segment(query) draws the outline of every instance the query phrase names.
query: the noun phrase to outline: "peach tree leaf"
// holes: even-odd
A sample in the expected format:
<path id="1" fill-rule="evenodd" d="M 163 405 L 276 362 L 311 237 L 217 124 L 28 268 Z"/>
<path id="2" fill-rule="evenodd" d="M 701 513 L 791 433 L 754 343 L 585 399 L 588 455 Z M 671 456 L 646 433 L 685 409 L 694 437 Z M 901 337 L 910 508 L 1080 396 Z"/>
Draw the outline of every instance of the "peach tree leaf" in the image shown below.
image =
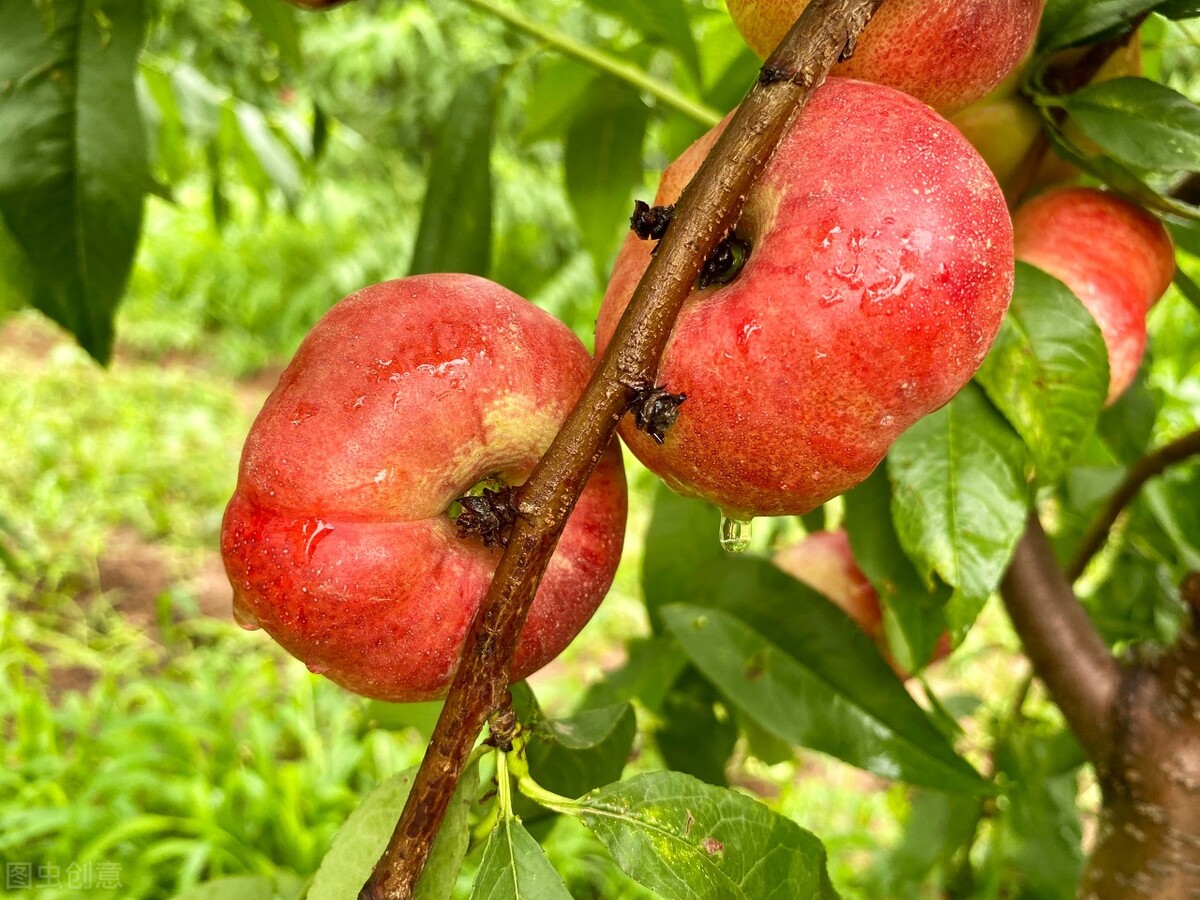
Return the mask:
<path id="1" fill-rule="evenodd" d="M 571 895 L 538 844 L 517 818 L 502 818 L 488 838 L 471 895 L 471 900 L 570 900 Z"/>
<path id="2" fill-rule="evenodd" d="M 1111 154 L 1139 169 L 1160 172 L 1183 172 L 1200 170 L 1200 107 L 1179 92 L 1145 78 L 1125 77 L 1090 85 L 1064 98 L 1061 104 L 1085 134 Z"/>
<path id="3" fill-rule="evenodd" d="M 993 347 L 976 377 L 990 399 L 1024 440 L 1036 462 L 1039 478 L 1047 483 L 1056 480 L 1094 429 L 1108 391 L 1108 354 L 1100 329 L 1093 317 L 1065 284 L 1027 264 L 1018 263 L 1015 291 L 1011 307 Z"/>
<path id="4" fill-rule="evenodd" d="M 408 275 L 440 272 L 457 272 L 486 276 L 490 272 L 493 230 L 493 184 L 491 160 L 500 76 L 500 69 L 492 69 L 466 74 L 456 91 L 431 153 L 419 228 Z"/>
<path id="5" fill-rule="evenodd" d="M 742 793 L 711 786 L 681 773 L 661 772 L 642 775 L 600 788 L 573 804 L 572 812 L 605 844 L 617 864 L 629 875 L 667 900 L 794 900 L 798 898 L 837 898 L 825 871 L 825 849 L 813 834 Z"/>
<path id="6" fill-rule="evenodd" d="M 949 404 L 916 423 L 896 441 L 886 461 L 894 490 L 892 512 L 900 543 L 928 583 L 935 574 L 955 589 L 946 609 L 953 640 L 960 642 L 1002 577 L 1023 530 L 1030 501 L 1030 489 L 1025 475 L 1027 451 L 1023 443 L 975 386 L 968 384 Z"/>
<path id="7" fill-rule="evenodd" d="M 0 6 L 0 198 L 0 215 L 35 278 L 28 301 L 73 333 L 81 345 L 102 364 L 111 356 L 114 314 L 126 286 L 140 234 L 144 197 L 150 184 L 145 135 L 134 82 L 137 60 L 145 34 L 146 11 L 141 0 L 6 0 Z"/>
<path id="8" fill-rule="evenodd" d="M 1162 0 L 1047 0 L 1039 34 L 1039 50 L 1052 51 L 1091 41 L 1102 35 L 1117 33 L 1138 16 L 1151 11 L 1157 7 L 1170 5 Z"/>
<path id="9" fill-rule="evenodd" d="M 339 900 L 357 896 L 386 847 L 402 811 L 415 775 L 415 769 L 409 769 L 392 776 L 376 786 L 348 818 L 335 836 L 329 851 L 321 863 L 306 896 L 308 900 Z M 439 900 L 450 895 L 469 844 L 468 810 L 478 781 L 477 769 L 471 768 L 464 773 L 430 853 L 429 860 L 415 891 L 416 900 Z"/>
<path id="10" fill-rule="evenodd" d="M 829 728 L 811 736 L 805 729 L 804 741 L 825 752 L 855 754 L 851 761 L 870 759 L 862 748 L 871 742 L 876 728 L 884 727 L 901 743 L 911 747 L 914 760 L 922 754 L 941 763 L 931 763 L 923 777 L 914 769 L 914 777 L 934 778 L 933 771 L 953 780 L 955 770 L 973 785 L 975 774 L 956 756 L 943 735 L 913 700 L 874 644 L 851 619 L 835 605 L 765 559 L 748 554 L 734 557 L 721 549 L 717 539 L 719 512 L 701 501 L 680 497 L 662 486 L 659 491 L 646 541 L 642 584 L 651 622 L 656 631 L 669 631 L 664 614 L 669 605 L 684 602 L 694 606 L 723 611 L 760 635 L 769 635 L 774 646 L 810 675 L 803 683 L 815 689 L 781 699 L 792 714 L 818 718 Z M 772 736 L 792 741 L 801 736 L 788 721 L 775 724 Z M 685 647 L 700 672 L 730 697 L 730 690 Z M 739 718 L 744 724 L 748 718 L 763 726 L 762 711 L 753 716 L 739 703 Z M 877 760 L 879 767 L 896 765 L 890 760 Z"/>
<path id="11" fill-rule="evenodd" d="M 666 694 L 653 739 L 669 769 L 691 775 L 707 783 L 719 786 L 727 786 L 726 765 L 735 748 L 739 731 L 737 721 L 730 709 L 724 717 L 717 716 L 717 705 L 723 698 L 715 687 L 690 665 L 681 674 Z"/>
<path id="12" fill-rule="evenodd" d="M 849 538 L 855 561 L 871 583 L 879 596 L 889 648 L 901 667 L 909 672 L 916 672 L 931 658 L 941 637 L 946 631 L 945 605 L 951 593 L 939 579 L 932 587 L 925 584 L 900 545 L 891 517 L 892 490 L 885 471 L 881 466 L 868 479 L 845 495 L 845 529 Z"/>
<path id="13" fill-rule="evenodd" d="M 891 671 L 864 673 L 854 694 L 830 683 L 816 651 L 809 658 L 790 654 L 764 636 L 767 632 L 755 629 L 727 612 L 680 604 L 664 607 L 663 618 L 697 668 L 729 697 L 738 709 L 776 737 L 832 755 L 880 776 L 951 791 L 982 793 L 988 790 L 971 766 L 962 760 L 906 692 L 901 681 Z M 835 629 L 827 637 L 834 644 L 838 636 Z M 821 603 L 840 613 L 824 599 Z"/>
<path id="14" fill-rule="evenodd" d="M 642 150 L 650 111 L 636 92 L 602 79 L 594 83 L 585 96 L 583 111 L 576 115 L 567 133 L 565 145 L 565 162 L 567 192 L 583 237 L 584 246 L 591 254 L 597 271 L 606 271 L 620 239 L 627 229 L 634 189 L 641 184 L 643 176 Z"/>

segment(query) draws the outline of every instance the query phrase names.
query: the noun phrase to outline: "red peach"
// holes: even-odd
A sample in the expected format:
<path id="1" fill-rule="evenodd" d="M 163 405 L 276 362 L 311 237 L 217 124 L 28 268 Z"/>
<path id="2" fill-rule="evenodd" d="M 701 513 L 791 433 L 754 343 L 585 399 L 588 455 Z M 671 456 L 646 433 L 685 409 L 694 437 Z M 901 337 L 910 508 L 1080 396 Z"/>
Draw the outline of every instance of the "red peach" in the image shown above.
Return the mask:
<path id="1" fill-rule="evenodd" d="M 969 380 L 988 351 L 1010 302 L 1013 279 L 1011 222 L 1000 189 L 985 163 L 954 128 L 925 105 L 889 87 L 832 78 L 815 93 L 747 197 L 736 235 L 752 246 L 741 273 L 728 284 L 694 290 L 680 315 L 661 362 L 656 381 L 667 390 L 688 395 L 661 447 L 623 419 L 620 434 L 639 459 L 681 493 L 702 497 L 736 517 L 803 513 L 864 480 L 906 427 L 944 404 Z M 620 252 L 597 323 L 597 349 L 606 346 L 650 258 L 651 246 L 631 235 Z M 656 203 L 673 203 L 717 136 L 711 131 L 665 172 Z"/>
<path id="2" fill-rule="evenodd" d="M 834 75 L 861 79 L 896 87 L 947 113 L 966 107 L 999 85 L 1028 53 L 1035 39 L 1045 0 L 887 0 L 868 25 L 850 59 L 835 66 Z M 808 0 L 726 0 L 730 16 L 750 47 L 764 59 L 778 44 L 808 4 Z"/>
<path id="3" fill-rule="evenodd" d="M 1109 405 L 1133 382 L 1143 356 L 1146 340 L 1146 314 L 1168 289 L 1176 270 L 1171 238 L 1160 221 L 1141 208 L 1110 193 L 1091 188 L 1077 187 L 1051 190 L 1022 205 L 1014 217 L 1016 258 L 1038 267 L 1068 285 L 1098 322 L 1108 350 L 1110 367 Z"/>
<path id="4" fill-rule="evenodd" d="M 240 621 L 260 626 L 309 667 L 357 693 L 394 702 L 427 699 L 443 694 L 456 667 L 463 639 L 494 573 L 500 551 L 458 536 L 448 511 L 455 499 L 492 474 L 519 485 L 543 453 L 589 378 L 593 364 L 583 346 L 565 326 L 516 295 L 484 279 L 463 275 L 429 275 L 376 284 L 334 305 L 305 339 L 254 423 L 243 450 L 237 488 L 224 516 L 221 545 Z M 575 507 L 537 594 L 517 648 L 512 678 L 521 679 L 556 657 L 588 621 L 607 592 L 621 553 L 627 495 L 620 453 L 615 444 L 606 453 Z"/>

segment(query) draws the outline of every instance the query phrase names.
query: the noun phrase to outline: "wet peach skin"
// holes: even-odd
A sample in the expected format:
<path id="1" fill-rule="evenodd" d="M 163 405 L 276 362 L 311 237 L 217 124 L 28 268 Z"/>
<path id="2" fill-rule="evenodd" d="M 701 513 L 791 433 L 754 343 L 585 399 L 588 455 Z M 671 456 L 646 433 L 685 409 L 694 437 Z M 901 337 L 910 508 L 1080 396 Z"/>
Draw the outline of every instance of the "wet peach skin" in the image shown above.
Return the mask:
<path id="1" fill-rule="evenodd" d="M 489 475 L 500 474 L 510 483 L 522 482 L 548 445 L 589 377 L 592 362 L 583 346 L 565 326 L 502 287 L 471 276 L 439 275 L 409 278 L 368 287 L 337 304 L 306 338 L 252 427 L 243 454 L 237 489 L 224 515 L 222 548 L 240 620 L 261 626 L 308 667 L 363 695 L 395 701 L 428 699 L 443 694 L 453 674 L 465 632 L 490 582 L 501 551 L 456 536 L 448 511 L 455 498 Z M 626 512 L 626 489 L 620 454 L 615 445 L 606 452 L 571 516 L 521 634 L 512 678 L 525 677 L 559 654 L 590 618 L 608 590 L 620 555 Z"/>
<path id="2" fill-rule="evenodd" d="M 978 154 L 951 125 L 923 104 L 891 88 L 844 79 L 831 79 L 817 91 L 748 195 L 737 233 L 752 246 L 741 274 L 725 285 L 694 291 L 681 313 L 658 370 L 658 384 L 688 397 L 661 448 L 623 419 L 620 435 L 641 461 L 681 493 L 702 497 L 738 517 L 803 513 L 865 479 L 905 428 L 947 402 L 974 374 L 994 339 L 1011 299 L 1014 271 L 1011 221 L 995 178 Z M 620 253 L 597 323 L 597 351 L 606 346 L 650 258 L 652 244 L 630 235 Z M 723 128 L 718 125 L 665 172 L 656 203 L 673 203 Z"/>

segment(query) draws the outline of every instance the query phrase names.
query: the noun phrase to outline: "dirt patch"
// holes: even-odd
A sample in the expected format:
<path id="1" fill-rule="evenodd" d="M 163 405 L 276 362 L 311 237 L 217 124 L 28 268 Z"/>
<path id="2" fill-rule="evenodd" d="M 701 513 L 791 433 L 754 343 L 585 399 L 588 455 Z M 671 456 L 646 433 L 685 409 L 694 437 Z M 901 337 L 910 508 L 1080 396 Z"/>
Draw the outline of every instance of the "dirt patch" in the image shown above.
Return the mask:
<path id="1" fill-rule="evenodd" d="M 192 598 L 202 615 L 232 621 L 231 590 L 218 553 L 214 551 L 202 555 L 198 561 L 184 561 L 162 546 L 148 542 L 132 529 L 119 527 L 112 532 L 97 562 L 100 591 L 108 595 L 112 605 L 132 622 L 150 629 L 156 628 L 160 597 L 182 593 Z"/>

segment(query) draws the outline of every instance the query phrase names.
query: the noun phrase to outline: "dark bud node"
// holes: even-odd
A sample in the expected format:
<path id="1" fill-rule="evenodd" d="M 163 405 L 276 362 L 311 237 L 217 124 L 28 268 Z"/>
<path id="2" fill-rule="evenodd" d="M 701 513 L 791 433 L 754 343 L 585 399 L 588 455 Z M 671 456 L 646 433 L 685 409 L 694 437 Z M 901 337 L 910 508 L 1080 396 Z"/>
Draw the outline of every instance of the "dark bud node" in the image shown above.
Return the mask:
<path id="1" fill-rule="evenodd" d="M 634 211 L 630 219 L 631 228 L 640 239 L 647 240 L 660 240 L 664 235 L 673 218 L 675 210 L 674 205 L 664 206 L 652 206 L 641 200 L 636 200 Z"/>
<path id="2" fill-rule="evenodd" d="M 479 538 L 485 547 L 506 546 L 509 534 L 517 516 L 512 487 L 503 486 L 496 490 L 485 487 L 480 495 L 469 495 L 457 499 L 462 509 L 455 521 L 458 536 L 464 539 L 474 536 Z"/>
<path id="3" fill-rule="evenodd" d="M 489 718 L 489 736 L 483 743 L 495 747 L 503 752 L 511 752 L 513 748 L 513 743 L 519 728 L 519 723 L 511 702 L 494 711 Z"/>
<path id="4" fill-rule="evenodd" d="M 664 443 L 666 433 L 678 418 L 680 407 L 686 399 L 686 394 L 672 394 L 661 388 L 650 385 L 638 388 L 635 392 L 630 404 L 630 410 L 634 416 L 636 428 L 645 433 L 660 446 Z"/>
<path id="5" fill-rule="evenodd" d="M 750 244 L 731 234 L 717 245 L 702 266 L 698 280 L 698 287 L 702 289 L 715 285 L 721 285 L 731 282 L 739 273 L 750 255 Z"/>
<path id="6" fill-rule="evenodd" d="M 791 76 L 790 72 L 785 68 L 774 66 L 764 64 L 760 69 L 758 79 L 759 85 L 768 85 L 783 81 L 790 80 Z"/>
<path id="7" fill-rule="evenodd" d="M 856 35 L 850 37 L 840 53 L 838 59 L 839 62 L 846 62 L 852 58 L 857 47 L 858 36 Z"/>

